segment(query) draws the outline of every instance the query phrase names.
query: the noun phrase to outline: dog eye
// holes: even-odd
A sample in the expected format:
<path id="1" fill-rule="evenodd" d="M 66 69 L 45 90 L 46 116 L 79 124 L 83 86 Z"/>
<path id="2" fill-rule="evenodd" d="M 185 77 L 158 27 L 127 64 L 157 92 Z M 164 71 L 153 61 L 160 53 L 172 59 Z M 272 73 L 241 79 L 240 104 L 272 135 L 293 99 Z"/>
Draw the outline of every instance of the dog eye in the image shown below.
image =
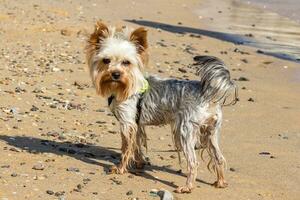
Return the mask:
<path id="1" fill-rule="evenodd" d="M 122 60 L 122 65 L 127 66 L 131 64 L 130 61 L 126 60 L 124 60 L 123 62 Z"/>
<path id="2" fill-rule="evenodd" d="M 102 62 L 105 64 L 109 64 L 111 61 L 111 60 L 107 58 L 103 58 Z"/>

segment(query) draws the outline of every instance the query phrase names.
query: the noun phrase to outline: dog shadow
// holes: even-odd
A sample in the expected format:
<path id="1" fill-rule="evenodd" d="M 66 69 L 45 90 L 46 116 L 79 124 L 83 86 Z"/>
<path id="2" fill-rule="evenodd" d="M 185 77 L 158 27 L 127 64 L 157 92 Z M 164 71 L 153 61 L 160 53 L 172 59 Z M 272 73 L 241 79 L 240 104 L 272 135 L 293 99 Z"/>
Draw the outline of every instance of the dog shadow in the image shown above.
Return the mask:
<path id="1" fill-rule="evenodd" d="M 236 34 L 214 31 L 207 30 L 184 26 L 172 25 L 159 22 L 144 20 L 139 20 L 131 19 L 133 20 L 125 19 L 124 21 L 132 23 L 139 25 L 144 26 L 155 28 L 159 28 L 159 29 L 173 33 L 184 34 L 192 34 L 201 36 L 201 35 L 209 37 L 228 42 L 238 45 L 250 46 L 253 47 L 260 48 L 261 45 L 264 46 L 264 43 L 258 41 L 252 38 L 237 34 Z M 258 53 L 286 60 L 291 61 L 298 63 L 300 63 L 300 62 L 299 58 L 294 58 L 293 56 L 279 52 L 265 51 L 258 51 Z M 280 45 L 285 46 L 282 44 L 277 44 Z"/>
<path id="2" fill-rule="evenodd" d="M 86 163 L 96 165 L 102 167 L 104 171 L 108 172 L 110 167 L 118 163 L 120 159 L 120 153 L 116 151 L 115 152 L 116 148 L 104 147 L 97 145 L 77 143 L 67 142 L 60 142 L 51 140 L 32 137 L 20 136 L 13 136 L 0 135 L 0 140 L 5 141 L 8 145 L 13 146 L 26 151 L 33 154 L 42 153 L 51 153 L 59 155 L 69 156 Z M 185 175 L 173 169 L 167 167 L 152 165 L 146 165 L 144 170 L 129 170 L 132 174 L 146 178 L 151 180 L 160 182 L 171 187 L 176 188 L 177 186 L 172 182 L 160 179 L 154 176 L 149 173 L 151 171 L 161 171 L 166 172 L 171 174 L 185 177 Z M 197 181 L 208 185 L 212 185 L 212 184 L 199 179 Z"/>

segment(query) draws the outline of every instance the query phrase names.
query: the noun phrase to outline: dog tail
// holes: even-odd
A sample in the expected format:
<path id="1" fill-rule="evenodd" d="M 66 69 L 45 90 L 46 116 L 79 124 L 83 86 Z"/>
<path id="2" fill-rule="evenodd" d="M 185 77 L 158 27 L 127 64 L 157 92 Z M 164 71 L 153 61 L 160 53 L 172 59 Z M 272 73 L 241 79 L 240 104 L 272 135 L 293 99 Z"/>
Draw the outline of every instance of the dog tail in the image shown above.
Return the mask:
<path id="1" fill-rule="evenodd" d="M 234 97 L 227 105 L 232 105 L 236 103 L 238 94 L 237 93 L 237 87 L 234 82 L 230 78 L 230 73 L 224 63 L 219 59 L 215 57 L 209 56 L 197 56 L 193 59 L 197 62 L 192 65 L 197 67 L 197 75 L 200 76 L 201 90 L 201 98 L 202 102 L 212 102 L 216 103 L 220 102 L 224 106 L 226 103 L 226 99 L 230 96 Z"/>

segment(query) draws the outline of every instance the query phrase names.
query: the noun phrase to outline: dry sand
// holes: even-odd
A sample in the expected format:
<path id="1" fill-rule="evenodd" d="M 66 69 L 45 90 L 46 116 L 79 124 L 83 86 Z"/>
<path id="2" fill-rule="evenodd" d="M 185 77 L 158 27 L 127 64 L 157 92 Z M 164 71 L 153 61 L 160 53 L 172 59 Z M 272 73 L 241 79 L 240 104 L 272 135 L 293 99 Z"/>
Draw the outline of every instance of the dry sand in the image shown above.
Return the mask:
<path id="1" fill-rule="evenodd" d="M 180 168 L 176 154 L 173 150 L 169 127 L 149 127 L 147 131 L 149 138 L 149 150 L 148 155 L 152 163 L 142 174 L 109 175 L 105 172 L 107 168 L 118 161 L 119 155 L 120 139 L 117 122 L 106 107 L 106 100 L 98 97 L 91 85 L 83 53 L 85 32 L 90 32 L 96 19 L 101 19 L 110 24 L 126 24 L 137 28 L 137 24 L 124 21 L 133 19 L 153 22 L 148 24 L 151 58 L 150 66 L 144 70 L 150 74 L 158 74 L 165 77 L 195 78 L 192 71 L 186 67 L 195 55 L 211 54 L 225 60 L 231 70 L 233 78 L 245 77 L 250 81 L 238 81 L 240 101 L 233 107 L 224 107 L 224 121 L 221 139 L 221 146 L 228 163 L 226 174 L 229 187 L 225 189 L 216 189 L 209 184 L 215 182 L 215 175 L 208 172 L 205 162 L 201 162 L 196 187 L 192 194 L 173 194 L 178 199 L 300 199 L 300 169 L 300 92 L 299 81 L 300 69 L 298 64 L 259 54 L 254 49 L 238 45 L 203 35 L 199 38 L 195 32 L 204 26 L 193 11 L 199 6 L 199 1 L 193 0 L 184 2 L 179 0 L 161 1 L 94 1 L 41 1 L 37 0 L 23 1 L 0 0 L 0 36 L 1 40 L 0 53 L 0 99 L 0 199 L 31 199 L 71 199 L 160 199 L 150 195 L 150 190 L 163 188 L 171 191 L 185 182 L 184 174 L 187 170 L 183 164 L 183 173 L 177 173 Z M 158 22 L 171 25 L 157 28 Z M 178 68 L 187 69 L 186 73 L 179 72 Z"/>

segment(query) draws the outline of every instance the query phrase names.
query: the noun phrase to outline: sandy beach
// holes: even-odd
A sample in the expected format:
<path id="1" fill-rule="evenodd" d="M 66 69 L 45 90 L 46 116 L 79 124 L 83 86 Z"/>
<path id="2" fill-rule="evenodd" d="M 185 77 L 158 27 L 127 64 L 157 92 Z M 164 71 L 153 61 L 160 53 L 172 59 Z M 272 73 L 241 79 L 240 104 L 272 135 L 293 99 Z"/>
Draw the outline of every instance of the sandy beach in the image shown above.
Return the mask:
<path id="1" fill-rule="evenodd" d="M 230 39 L 240 35 L 209 28 L 217 21 L 224 19 L 222 15 L 231 10 L 224 4 L 217 5 L 209 12 L 199 13 L 200 7 L 210 1 L 198 0 L 182 1 L 178 0 L 126 1 L 101 0 L 79 1 L 41 1 L 37 0 L 21 1 L 0 0 L 0 97 L 0 200 L 17 200 L 58 199 L 63 200 L 126 199 L 153 200 L 161 198 L 149 192 L 153 189 L 165 189 L 171 192 L 177 200 L 211 199 L 232 199 L 294 200 L 299 199 L 300 171 L 300 63 L 264 54 L 254 47 L 238 44 Z M 212 55 L 221 58 L 228 66 L 239 88 L 239 101 L 235 106 L 223 107 L 224 119 L 221 137 L 221 148 L 227 160 L 226 178 L 229 185 L 226 189 L 216 189 L 211 185 L 216 177 L 205 168 L 209 157 L 205 155 L 206 161 L 200 161 L 196 186 L 191 194 L 173 194 L 175 188 L 185 182 L 186 164 L 179 165 L 177 155 L 174 150 L 169 126 L 147 128 L 149 151 L 147 155 L 152 163 L 143 172 L 123 175 L 112 175 L 107 173 L 107 169 L 119 160 L 121 140 L 118 131 L 118 123 L 107 107 L 107 101 L 97 96 L 91 83 L 83 50 L 87 34 L 91 32 L 95 23 L 98 18 L 111 25 L 145 26 L 148 30 L 150 49 L 150 62 L 144 74 L 156 74 L 162 77 L 174 77 L 184 79 L 198 79 L 188 65 L 193 63 L 193 57 L 199 55 Z"/>

